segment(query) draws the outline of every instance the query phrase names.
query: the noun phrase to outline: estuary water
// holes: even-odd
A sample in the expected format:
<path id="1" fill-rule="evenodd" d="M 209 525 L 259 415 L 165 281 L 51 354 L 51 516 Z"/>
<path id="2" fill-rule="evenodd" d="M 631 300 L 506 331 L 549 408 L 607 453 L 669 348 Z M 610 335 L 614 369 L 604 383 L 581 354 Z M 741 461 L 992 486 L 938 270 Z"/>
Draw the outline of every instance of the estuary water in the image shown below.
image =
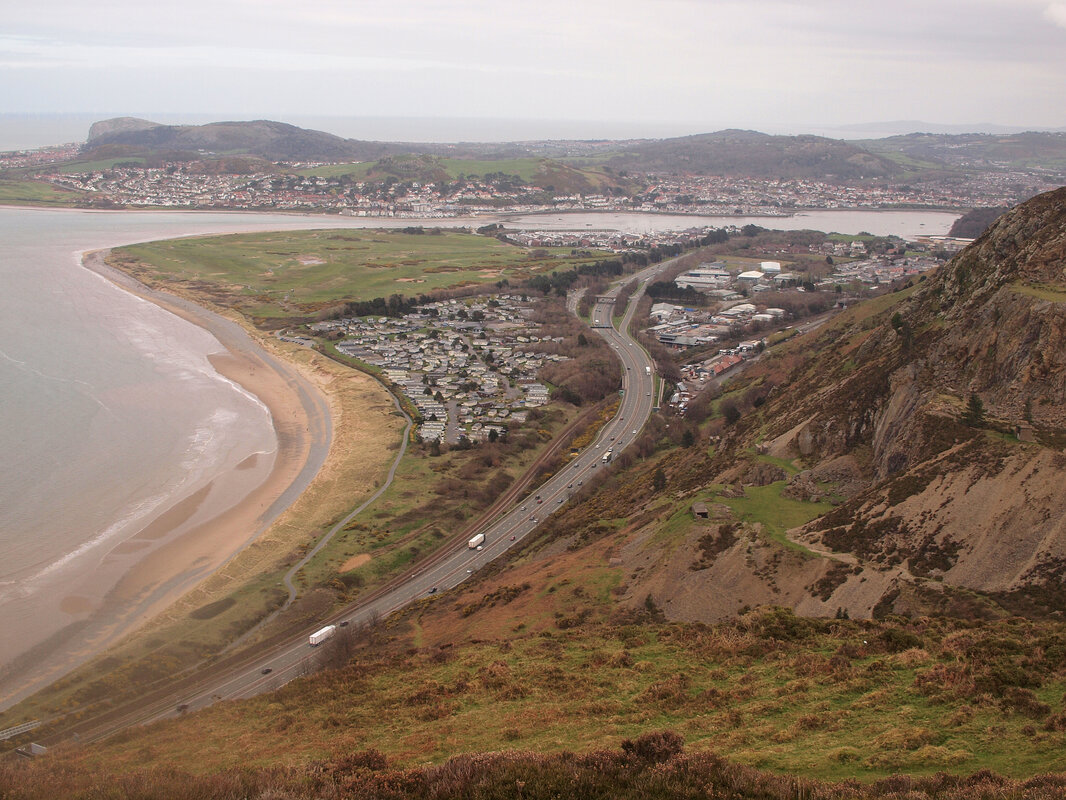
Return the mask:
<path id="1" fill-rule="evenodd" d="M 277 444 L 268 411 L 258 400 L 216 372 L 207 358 L 223 348 L 209 333 L 119 288 L 80 265 L 83 251 L 176 236 L 253 230 L 424 225 L 444 227 L 487 224 L 495 219 L 383 219 L 196 212 L 106 212 L 0 208 L 0 493 L 0 667 L 61 630 L 85 609 L 62 607 L 57 598 L 78 592 L 109 552 L 183 498 L 191 497 L 223 473 L 233 473 L 237 465 L 254 462 L 255 470 L 241 473 L 248 484 L 269 471 Z M 784 219 L 755 218 L 758 225 L 876 233 L 945 233 L 956 215 L 933 212 L 867 212 L 841 227 L 839 212 L 813 212 L 796 224 Z M 737 219 L 654 215 L 555 214 L 526 217 L 523 227 L 613 228 L 635 232 L 720 224 L 747 224 Z"/>

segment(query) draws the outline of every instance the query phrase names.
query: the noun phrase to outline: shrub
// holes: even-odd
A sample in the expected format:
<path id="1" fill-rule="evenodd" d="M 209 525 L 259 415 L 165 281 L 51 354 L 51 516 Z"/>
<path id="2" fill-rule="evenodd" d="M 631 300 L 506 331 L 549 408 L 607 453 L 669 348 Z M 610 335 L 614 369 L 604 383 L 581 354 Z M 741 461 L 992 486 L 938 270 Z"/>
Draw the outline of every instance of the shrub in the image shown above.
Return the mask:
<path id="1" fill-rule="evenodd" d="M 664 763 L 683 751 L 684 743 L 683 737 L 675 732 L 667 730 L 640 735 L 636 740 L 625 740 L 622 744 L 622 751 L 646 763 Z"/>

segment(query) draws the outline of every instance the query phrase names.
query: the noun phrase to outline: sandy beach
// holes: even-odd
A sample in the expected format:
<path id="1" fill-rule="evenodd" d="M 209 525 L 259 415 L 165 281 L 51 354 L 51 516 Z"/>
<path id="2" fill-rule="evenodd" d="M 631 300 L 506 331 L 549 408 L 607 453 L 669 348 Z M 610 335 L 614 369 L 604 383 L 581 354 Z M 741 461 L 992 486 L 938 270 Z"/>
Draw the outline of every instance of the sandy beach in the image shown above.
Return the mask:
<path id="1" fill-rule="evenodd" d="M 276 453 L 255 455 L 159 514 L 135 534 L 114 546 L 96 571 L 72 583 L 70 591 L 56 598 L 57 609 L 69 618 L 69 626 L 11 663 L 0 681 L 0 707 L 6 707 L 61 676 L 148 621 L 251 544 L 311 483 L 329 453 L 333 429 L 328 398 L 292 364 L 276 359 L 254 341 L 237 323 L 180 297 L 153 291 L 106 264 L 107 250 L 85 253 L 84 266 L 139 296 L 210 332 L 226 350 L 209 358 L 217 372 L 259 400 L 270 412 L 278 444 Z"/>

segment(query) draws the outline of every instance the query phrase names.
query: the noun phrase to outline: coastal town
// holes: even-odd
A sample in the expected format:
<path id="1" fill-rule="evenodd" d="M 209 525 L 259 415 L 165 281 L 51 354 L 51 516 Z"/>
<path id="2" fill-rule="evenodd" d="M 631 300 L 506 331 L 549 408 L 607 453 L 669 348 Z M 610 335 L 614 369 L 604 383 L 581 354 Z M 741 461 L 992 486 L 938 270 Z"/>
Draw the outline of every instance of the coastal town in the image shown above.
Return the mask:
<path id="1" fill-rule="evenodd" d="M 291 173 L 226 174 L 207 171 L 187 163 L 170 163 L 158 168 L 119 164 L 102 169 L 45 173 L 42 178 L 61 188 L 90 193 L 99 200 L 116 206 L 250 210 L 314 210 L 356 216 L 415 218 L 431 218 L 566 211 L 658 212 L 679 214 L 784 216 L 798 210 L 829 209 L 954 208 L 1013 205 L 1044 187 L 1029 173 L 1005 171 L 979 173 L 916 185 L 864 184 L 845 185 L 816 180 L 684 175 L 647 175 L 647 187 L 631 196 L 599 191 L 549 191 L 512 176 L 498 174 L 441 182 L 411 180 L 357 181 L 348 176 L 330 177 L 305 173 L 325 164 L 280 164 Z"/>
<path id="2" fill-rule="evenodd" d="M 318 160 L 269 161 L 261 158 L 228 159 L 209 151 L 170 157 L 86 157 L 86 145 L 71 143 L 53 147 L 0 153 L 0 172 L 32 169 L 35 179 L 84 194 L 86 203 L 111 207 L 187 208 L 247 210 L 315 211 L 367 217 L 434 218 L 567 211 L 650 212 L 680 214 L 784 216 L 802 210 L 1008 207 L 1058 184 L 1056 173 L 1019 164 L 974 162 L 974 156 L 947 153 L 952 168 L 912 178 L 854 179 L 766 177 L 738 174 L 692 174 L 678 170 L 611 173 L 592 180 L 579 172 L 557 179 L 533 178 L 529 166 L 548 161 L 531 157 L 522 162 L 501 160 L 494 171 L 492 161 L 471 161 L 467 170 L 462 159 L 450 159 L 447 170 L 431 157 L 390 158 L 380 162 L 341 162 Z M 598 158 L 607 143 L 598 148 L 567 150 L 566 158 Z"/>

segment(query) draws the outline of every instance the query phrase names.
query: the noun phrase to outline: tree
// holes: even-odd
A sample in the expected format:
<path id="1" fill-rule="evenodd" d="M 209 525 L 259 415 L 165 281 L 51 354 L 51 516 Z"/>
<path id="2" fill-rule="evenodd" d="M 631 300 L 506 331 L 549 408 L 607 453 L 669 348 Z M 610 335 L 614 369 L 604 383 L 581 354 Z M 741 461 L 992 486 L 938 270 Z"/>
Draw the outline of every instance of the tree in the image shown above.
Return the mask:
<path id="1" fill-rule="evenodd" d="M 736 403 L 732 400 L 726 400 L 721 405 L 721 411 L 728 425 L 733 425 L 741 418 L 741 412 Z"/>
<path id="2" fill-rule="evenodd" d="M 681 439 L 681 445 L 686 448 L 691 447 L 695 444 L 696 438 L 692 430 L 687 428 L 683 433 Z"/>
<path id="3" fill-rule="evenodd" d="M 983 427 L 985 423 L 983 402 L 975 392 L 971 392 L 967 405 L 966 410 L 962 416 L 963 423 L 971 427 Z"/>
<path id="4" fill-rule="evenodd" d="M 661 468 L 656 470 L 653 476 L 653 488 L 656 492 L 660 492 L 664 490 L 666 485 L 666 478 L 665 474 Z"/>

